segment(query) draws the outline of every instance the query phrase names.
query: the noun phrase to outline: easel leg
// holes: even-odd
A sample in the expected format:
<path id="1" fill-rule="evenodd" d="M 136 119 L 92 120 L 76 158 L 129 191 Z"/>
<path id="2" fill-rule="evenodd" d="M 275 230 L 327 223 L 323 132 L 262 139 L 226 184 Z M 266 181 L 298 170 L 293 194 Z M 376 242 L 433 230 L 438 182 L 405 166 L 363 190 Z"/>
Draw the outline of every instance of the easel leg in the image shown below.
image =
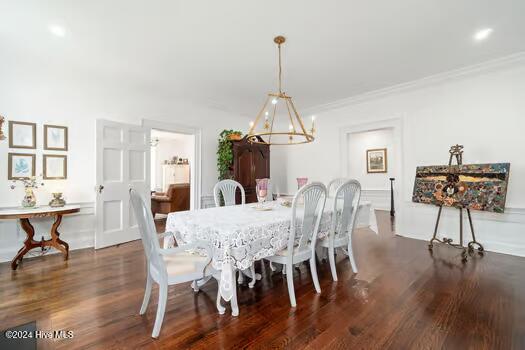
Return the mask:
<path id="1" fill-rule="evenodd" d="M 459 220 L 460 230 L 459 247 L 457 247 L 462 249 L 462 254 L 461 254 L 463 263 L 464 262 L 466 262 L 468 257 L 467 250 L 463 245 L 463 208 L 459 208 L 459 216 L 460 214 Z"/>
<path id="2" fill-rule="evenodd" d="M 478 245 L 477 249 L 480 254 L 483 254 L 484 248 L 476 239 L 472 220 L 470 211 L 471 210 L 467 209 L 467 214 L 469 222 L 472 237 L 472 241 L 468 243 L 468 248 L 470 253 L 471 252 L 475 249 L 475 245 Z"/>
<path id="3" fill-rule="evenodd" d="M 437 218 L 434 231 L 433 236 L 429 243 L 428 248 L 430 250 L 434 249 L 433 248 L 433 242 L 438 239 L 436 238 L 438 230 L 440 218 L 442 211 L 442 206 L 440 206 L 438 212 Z"/>

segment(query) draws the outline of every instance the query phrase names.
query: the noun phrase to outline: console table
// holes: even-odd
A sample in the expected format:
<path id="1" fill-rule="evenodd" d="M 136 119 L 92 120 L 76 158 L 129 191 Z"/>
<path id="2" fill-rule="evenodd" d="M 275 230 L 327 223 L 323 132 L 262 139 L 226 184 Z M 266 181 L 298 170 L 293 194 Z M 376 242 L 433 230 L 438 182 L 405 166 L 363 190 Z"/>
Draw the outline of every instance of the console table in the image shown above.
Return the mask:
<path id="1" fill-rule="evenodd" d="M 19 219 L 20 224 L 27 236 L 24 242 L 24 246 L 19 251 L 12 261 L 11 266 L 13 270 L 17 269 L 19 263 L 23 258 L 26 253 L 35 248 L 53 247 L 64 253 L 64 259 L 68 260 L 69 245 L 59 238 L 58 228 L 61 223 L 63 214 L 64 215 L 80 212 L 80 206 L 67 205 L 63 207 L 57 208 L 46 206 L 41 206 L 34 208 L 18 208 L 0 209 L 0 220 L 15 219 Z M 29 220 L 35 218 L 45 218 L 48 217 L 56 217 L 50 231 L 51 238 L 47 240 L 42 239 L 41 241 L 34 240 L 35 231 Z"/>

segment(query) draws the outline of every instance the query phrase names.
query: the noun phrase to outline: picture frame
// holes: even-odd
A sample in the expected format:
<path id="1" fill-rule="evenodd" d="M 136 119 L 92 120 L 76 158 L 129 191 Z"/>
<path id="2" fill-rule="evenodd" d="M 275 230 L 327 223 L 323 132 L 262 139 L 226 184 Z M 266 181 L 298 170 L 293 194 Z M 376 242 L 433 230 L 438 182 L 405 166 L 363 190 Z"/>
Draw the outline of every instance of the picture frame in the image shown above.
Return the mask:
<path id="1" fill-rule="evenodd" d="M 367 173 L 387 173 L 387 148 L 379 148 L 377 149 L 368 149 L 366 152 L 367 169 Z"/>
<path id="2" fill-rule="evenodd" d="M 36 174 L 36 154 L 14 153 L 8 153 L 8 180 L 12 180 L 27 179 Z"/>
<path id="3" fill-rule="evenodd" d="M 44 124 L 44 130 L 43 128 L 44 138 L 44 150 L 63 151 L 68 151 L 68 127 L 63 126 L 53 125 Z"/>
<path id="4" fill-rule="evenodd" d="M 9 141 L 9 148 L 17 148 L 32 149 L 36 149 L 36 123 L 15 121 L 8 121 Z"/>
<path id="5" fill-rule="evenodd" d="M 43 179 L 48 180 L 52 180 L 67 179 L 67 155 L 43 154 Z"/>

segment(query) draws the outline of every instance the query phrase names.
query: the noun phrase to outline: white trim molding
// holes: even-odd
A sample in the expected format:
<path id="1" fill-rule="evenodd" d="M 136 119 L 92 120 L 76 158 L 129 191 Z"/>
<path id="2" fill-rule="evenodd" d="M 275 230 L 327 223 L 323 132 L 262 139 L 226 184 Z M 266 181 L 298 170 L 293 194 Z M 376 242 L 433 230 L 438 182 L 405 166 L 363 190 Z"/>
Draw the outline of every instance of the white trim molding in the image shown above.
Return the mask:
<path id="1" fill-rule="evenodd" d="M 399 84 L 394 85 L 384 88 L 363 93 L 305 109 L 303 113 L 308 114 L 313 114 L 325 111 L 338 109 L 387 96 L 393 94 L 405 92 L 443 83 L 444 82 L 499 70 L 512 67 L 525 61 L 525 52 L 519 52 L 514 54 L 461 68 L 429 76 L 419 79 Z"/>

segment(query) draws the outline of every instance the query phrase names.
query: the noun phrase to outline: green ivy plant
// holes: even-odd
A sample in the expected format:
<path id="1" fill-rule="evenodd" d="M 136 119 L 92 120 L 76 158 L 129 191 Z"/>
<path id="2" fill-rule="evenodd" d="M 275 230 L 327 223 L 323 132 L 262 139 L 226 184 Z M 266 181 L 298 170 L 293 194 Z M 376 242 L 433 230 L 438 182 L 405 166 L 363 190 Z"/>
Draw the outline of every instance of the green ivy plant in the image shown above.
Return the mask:
<path id="1" fill-rule="evenodd" d="M 217 166 L 219 175 L 218 180 L 230 179 L 232 176 L 230 169 L 233 164 L 233 157 L 232 142 L 230 139 L 230 135 L 235 135 L 242 136 L 242 133 L 240 131 L 228 130 L 224 129 L 219 135 L 218 141 L 217 160 Z"/>

